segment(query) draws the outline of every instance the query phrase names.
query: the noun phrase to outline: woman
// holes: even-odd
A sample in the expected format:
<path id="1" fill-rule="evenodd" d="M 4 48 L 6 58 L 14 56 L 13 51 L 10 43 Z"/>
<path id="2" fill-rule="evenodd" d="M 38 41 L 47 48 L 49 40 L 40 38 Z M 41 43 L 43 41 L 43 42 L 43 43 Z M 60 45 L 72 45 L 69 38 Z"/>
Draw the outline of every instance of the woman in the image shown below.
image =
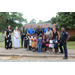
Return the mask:
<path id="1" fill-rule="evenodd" d="M 5 48 L 7 49 L 11 49 L 12 48 L 12 44 L 11 35 L 11 31 L 12 33 L 10 25 L 8 25 L 5 31 Z"/>
<path id="2" fill-rule="evenodd" d="M 53 34 L 52 32 L 53 41 L 55 42 L 57 38 L 55 37 L 58 37 L 58 43 L 60 39 L 60 35 L 58 31 L 57 32 L 55 28 L 53 28 Z M 58 49 L 57 52 L 58 54 Z"/>
<path id="3" fill-rule="evenodd" d="M 20 33 L 18 29 L 18 27 L 16 27 L 13 33 L 14 34 L 13 39 L 13 47 L 16 49 L 21 46 L 19 44 L 19 39 Z"/>
<path id="4" fill-rule="evenodd" d="M 56 38 L 57 35 L 59 40 L 60 40 L 60 35 L 58 31 L 57 32 L 55 28 L 53 28 L 53 32 L 52 35 L 53 39 L 57 39 Z"/>
<path id="5" fill-rule="evenodd" d="M 52 37 L 52 31 L 50 31 L 50 27 L 48 27 L 48 31 L 46 31 L 45 35 L 50 36 L 48 37 Z"/>

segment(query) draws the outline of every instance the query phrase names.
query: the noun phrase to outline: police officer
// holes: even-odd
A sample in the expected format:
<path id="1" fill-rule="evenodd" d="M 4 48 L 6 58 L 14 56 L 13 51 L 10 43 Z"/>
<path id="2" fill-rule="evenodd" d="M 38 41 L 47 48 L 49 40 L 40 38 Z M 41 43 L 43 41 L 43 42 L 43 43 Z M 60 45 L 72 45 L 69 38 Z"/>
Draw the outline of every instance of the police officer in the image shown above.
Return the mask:
<path id="1" fill-rule="evenodd" d="M 60 50 L 61 52 L 59 53 L 63 53 L 62 45 L 64 48 L 65 57 L 62 59 L 68 59 L 67 46 L 67 42 L 70 36 L 65 30 L 63 27 L 61 30 L 62 32 L 60 44 Z"/>
<path id="2" fill-rule="evenodd" d="M 39 25 L 35 32 L 35 35 L 36 33 L 38 37 L 42 32 L 42 29 L 41 31 L 40 27 Z"/>
<path id="3" fill-rule="evenodd" d="M 44 30 L 40 24 L 40 32 L 43 36 Z"/>

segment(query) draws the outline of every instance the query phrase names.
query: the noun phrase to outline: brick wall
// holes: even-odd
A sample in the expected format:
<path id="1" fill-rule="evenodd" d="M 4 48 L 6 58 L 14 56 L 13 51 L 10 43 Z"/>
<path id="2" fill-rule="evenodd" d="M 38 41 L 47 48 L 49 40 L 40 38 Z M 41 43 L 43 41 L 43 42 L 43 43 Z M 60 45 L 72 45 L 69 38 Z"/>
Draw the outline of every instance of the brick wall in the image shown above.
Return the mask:
<path id="1" fill-rule="evenodd" d="M 66 33 L 67 31 L 70 36 L 71 36 L 75 35 L 75 29 L 69 30 L 71 29 L 66 29 Z"/>

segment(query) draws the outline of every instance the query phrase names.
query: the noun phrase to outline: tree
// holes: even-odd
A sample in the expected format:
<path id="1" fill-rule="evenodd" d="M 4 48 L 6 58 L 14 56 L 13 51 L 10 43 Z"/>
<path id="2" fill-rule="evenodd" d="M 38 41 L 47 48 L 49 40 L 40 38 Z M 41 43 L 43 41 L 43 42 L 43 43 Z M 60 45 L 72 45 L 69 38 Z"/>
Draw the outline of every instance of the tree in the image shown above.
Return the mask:
<path id="1" fill-rule="evenodd" d="M 54 23 L 58 24 L 56 26 L 56 29 L 57 27 L 60 31 L 63 26 L 66 30 L 67 28 L 71 29 L 75 29 L 75 12 L 58 12 L 56 16 L 56 23 L 53 19 L 51 23 L 53 24 Z"/>
<path id="2" fill-rule="evenodd" d="M 3 34 L 8 24 L 9 26 L 10 24 L 12 31 L 14 30 L 16 26 L 19 28 L 22 26 L 22 22 L 23 22 L 27 23 L 27 19 L 24 19 L 22 16 L 24 15 L 22 13 L 16 12 L 9 12 L 11 13 L 7 12 L 0 12 L 0 32 L 2 32 L 2 34 Z M 16 23 L 16 21 L 17 21 L 17 22 Z"/>
<path id="3" fill-rule="evenodd" d="M 32 19 L 29 24 L 36 24 L 36 20 L 34 19 Z"/>
<path id="4" fill-rule="evenodd" d="M 51 20 L 52 25 L 53 24 L 56 23 L 56 17 L 52 17 Z"/>
<path id="5" fill-rule="evenodd" d="M 51 20 L 45 21 L 39 20 L 38 24 L 49 23 L 51 23 Z"/>

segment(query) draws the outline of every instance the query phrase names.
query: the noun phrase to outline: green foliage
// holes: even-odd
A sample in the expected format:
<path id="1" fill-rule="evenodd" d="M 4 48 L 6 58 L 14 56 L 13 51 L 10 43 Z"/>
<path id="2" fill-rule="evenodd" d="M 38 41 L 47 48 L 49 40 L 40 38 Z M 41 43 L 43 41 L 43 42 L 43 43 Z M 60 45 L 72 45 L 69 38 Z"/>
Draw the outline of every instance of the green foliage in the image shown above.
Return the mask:
<path id="1" fill-rule="evenodd" d="M 31 24 L 36 24 L 36 20 L 34 19 L 33 19 L 28 23 Z"/>
<path id="2" fill-rule="evenodd" d="M 71 36 L 70 39 L 71 41 L 75 41 L 75 36 Z"/>
<path id="3" fill-rule="evenodd" d="M 51 23 L 51 20 L 45 21 L 39 20 L 38 24 L 49 23 Z"/>
<path id="4" fill-rule="evenodd" d="M 75 29 L 75 12 L 58 12 L 55 18 L 53 17 L 51 20 L 52 25 L 53 24 L 56 23 L 57 24 L 56 27 L 60 30 L 63 26 L 66 30 L 66 28 L 72 29 Z"/>
<path id="5" fill-rule="evenodd" d="M 16 12 L 9 12 L 11 13 L 7 12 L 0 12 L 0 32 L 4 33 L 5 30 L 8 24 L 9 26 L 10 24 L 12 31 L 14 30 L 16 26 L 19 28 L 22 26 L 22 22 L 28 23 L 27 22 L 27 20 L 22 17 L 24 15 L 22 13 Z"/>

